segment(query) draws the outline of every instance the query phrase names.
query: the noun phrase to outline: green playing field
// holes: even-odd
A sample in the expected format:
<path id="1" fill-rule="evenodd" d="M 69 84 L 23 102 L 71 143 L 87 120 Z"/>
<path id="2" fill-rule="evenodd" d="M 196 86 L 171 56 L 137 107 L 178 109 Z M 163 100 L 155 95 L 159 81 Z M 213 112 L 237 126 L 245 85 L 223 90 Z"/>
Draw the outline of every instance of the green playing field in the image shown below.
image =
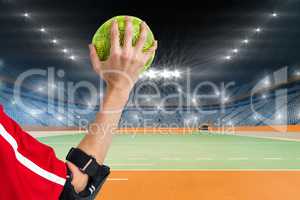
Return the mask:
<path id="1" fill-rule="evenodd" d="M 113 169 L 124 169 L 141 170 L 145 169 L 154 170 L 158 169 L 163 170 L 174 170 L 178 169 L 187 170 L 234 170 L 241 169 L 245 170 L 258 169 L 262 170 L 267 169 L 282 170 L 287 169 L 300 169 L 300 142 L 292 141 L 285 141 L 228 135 L 206 134 L 195 133 L 191 135 L 118 135 L 114 136 L 113 144 L 106 161 Z M 70 147 L 77 144 L 84 135 L 65 135 L 63 136 L 55 136 L 39 138 L 40 141 L 49 145 L 54 148 L 59 158 L 63 159 Z"/>

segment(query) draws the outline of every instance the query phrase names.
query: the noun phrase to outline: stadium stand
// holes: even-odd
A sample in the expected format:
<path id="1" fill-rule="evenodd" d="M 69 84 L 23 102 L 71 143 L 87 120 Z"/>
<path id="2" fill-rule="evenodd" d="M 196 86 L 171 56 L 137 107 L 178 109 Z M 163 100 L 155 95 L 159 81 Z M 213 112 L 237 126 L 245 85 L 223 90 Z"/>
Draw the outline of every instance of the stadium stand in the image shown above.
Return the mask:
<path id="1" fill-rule="evenodd" d="M 155 101 L 150 100 L 143 101 L 139 107 L 135 106 L 131 99 L 123 113 L 120 123 L 120 127 L 125 127 L 129 126 L 136 127 L 182 127 L 189 126 L 198 127 L 202 124 L 212 124 L 216 126 L 226 125 L 231 126 L 252 126 L 265 125 L 266 119 L 271 120 L 271 123 L 276 125 L 285 124 L 296 125 L 300 123 L 300 87 L 299 80 L 294 79 L 285 84 L 271 87 L 263 90 L 252 96 L 251 95 L 251 84 L 233 88 L 230 94 L 230 101 L 223 103 L 216 103 L 177 107 L 175 100 L 170 99 L 164 107 L 158 107 Z M 37 84 L 34 83 L 41 80 L 32 80 L 32 83 L 22 88 L 21 94 L 14 94 L 14 84 L 7 81 L 2 83 L 0 89 L 0 102 L 5 108 L 7 113 L 13 118 L 21 124 L 25 126 L 62 127 L 74 127 L 81 126 L 83 122 L 87 123 L 88 121 L 92 120 L 99 107 L 91 108 L 84 104 L 85 99 L 83 99 L 84 93 L 80 94 L 76 102 L 67 102 L 67 93 L 62 97 L 49 100 L 48 94 L 38 93 L 29 87 Z M 15 95 L 21 96 L 21 100 L 26 106 L 26 110 L 20 107 L 20 103 L 14 99 Z M 275 102 L 281 98 L 286 98 L 286 102 L 281 105 Z M 284 111 L 280 111 L 287 104 L 287 119 L 284 118 Z M 165 95 L 168 95 L 168 89 L 164 88 Z M 177 92 L 172 87 L 171 93 Z M 283 90 L 287 93 L 282 93 Z"/>

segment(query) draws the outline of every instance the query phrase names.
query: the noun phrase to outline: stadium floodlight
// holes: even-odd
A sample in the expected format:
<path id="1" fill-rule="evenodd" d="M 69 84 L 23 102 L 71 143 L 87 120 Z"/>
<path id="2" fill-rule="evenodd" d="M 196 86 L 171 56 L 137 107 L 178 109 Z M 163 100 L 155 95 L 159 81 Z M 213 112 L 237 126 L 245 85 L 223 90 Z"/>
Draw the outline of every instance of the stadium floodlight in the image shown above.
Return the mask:
<path id="1" fill-rule="evenodd" d="M 236 48 L 231 51 L 234 53 L 238 53 L 240 51 Z"/>
<path id="2" fill-rule="evenodd" d="M 136 114 L 134 114 L 133 118 L 134 116 L 134 119 L 138 120 L 139 118 L 140 117 Z"/>
<path id="3" fill-rule="evenodd" d="M 23 15 L 25 18 L 29 18 L 30 16 L 31 15 L 27 12 L 23 13 Z"/>
<path id="4" fill-rule="evenodd" d="M 161 74 L 162 77 L 166 79 L 171 78 L 171 72 L 169 70 L 165 69 L 164 69 Z"/>
<path id="5" fill-rule="evenodd" d="M 77 58 L 73 55 L 72 55 L 68 57 L 70 58 L 68 59 L 74 60 Z"/>
<path id="6" fill-rule="evenodd" d="M 222 100 L 223 103 L 225 103 L 229 101 L 229 97 L 223 97 Z"/>
<path id="7" fill-rule="evenodd" d="M 267 76 L 263 81 L 263 85 L 266 87 L 270 86 L 270 80 Z"/>
<path id="8" fill-rule="evenodd" d="M 242 42 L 245 44 L 248 44 L 249 42 L 249 40 L 248 39 L 244 39 Z"/>
<path id="9" fill-rule="evenodd" d="M 38 91 L 41 92 L 45 89 L 44 88 L 40 86 L 40 87 L 37 88 Z"/>
<path id="10" fill-rule="evenodd" d="M 274 12 L 270 15 L 273 17 L 277 17 L 279 15 L 275 12 Z"/>
<path id="11" fill-rule="evenodd" d="M 40 32 L 44 32 L 42 33 L 46 32 L 46 29 L 42 27 L 41 29 L 40 27 Z"/>
<path id="12" fill-rule="evenodd" d="M 296 71 L 295 74 L 296 76 L 300 76 L 300 71 Z"/>
<path id="13" fill-rule="evenodd" d="M 58 115 L 57 118 L 57 120 L 62 121 L 63 121 L 64 117 L 60 115 Z"/>
<path id="14" fill-rule="evenodd" d="M 277 114 L 276 117 L 276 119 L 280 120 L 281 118 L 282 120 L 282 115 L 281 114 Z"/>
<path id="15" fill-rule="evenodd" d="M 173 73 L 173 76 L 176 78 L 180 78 L 181 74 L 179 70 L 175 70 Z"/>
<path id="16" fill-rule="evenodd" d="M 233 58 L 230 56 L 226 56 L 225 59 L 227 60 L 231 60 Z"/>
<path id="17" fill-rule="evenodd" d="M 35 110 L 31 110 L 30 113 L 32 116 L 37 116 L 38 114 L 39 113 Z"/>
<path id="18" fill-rule="evenodd" d="M 145 77 L 150 79 L 163 78 L 167 79 L 176 78 L 180 78 L 181 76 L 181 72 L 178 70 L 170 71 L 172 70 L 165 69 L 157 71 L 158 70 L 149 69 L 151 70 L 149 70 L 145 72 L 141 75 L 140 76 L 141 78 Z"/>
<path id="19" fill-rule="evenodd" d="M 65 48 L 63 49 L 62 50 L 63 53 L 68 53 L 69 51 L 69 50 Z"/>
<path id="20" fill-rule="evenodd" d="M 259 33 L 260 31 L 261 33 L 261 27 L 260 29 L 259 27 L 255 29 L 255 32 Z"/>
<path id="21" fill-rule="evenodd" d="M 57 44 L 58 43 L 57 39 L 53 39 L 51 42 L 54 44 Z"/>
<path id="22" fill-rule="evenodd" d="M 197 102 L 197 100 L 195 97 L 193 99 L 192 97 L 192 101 L 195 105 Z"/>
<path id="23" fill-rule="evenodd" d="M 162 106 L 160 105 L 158 105 L 156 106 L 157 110 L 161 110 L 162 108 Z"/>
<path id="24" fill-rule="evenodd" d="M 156 78 L 156 73 L 157 75 L 156 71 L 155 71 L 151 69 L 150 70 L 145 73 L 145 74 L 148 78 L 152 79 Z"/>
<path id="25" fill-rule="evenodd" d="M 258 116 L 256 115 L 257 114 L 253 115 L 253 118 L 256 120 L 258 120 Z"/>

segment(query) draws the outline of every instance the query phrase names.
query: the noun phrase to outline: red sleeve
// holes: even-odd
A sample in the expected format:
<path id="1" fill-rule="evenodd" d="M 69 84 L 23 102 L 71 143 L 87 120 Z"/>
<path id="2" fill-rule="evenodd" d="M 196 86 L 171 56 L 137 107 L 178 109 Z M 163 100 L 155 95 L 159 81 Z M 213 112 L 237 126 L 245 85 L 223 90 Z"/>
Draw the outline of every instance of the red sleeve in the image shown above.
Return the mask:
<path id="1" fill-rule="evenodd" d="M 0 183 L 0 199 L 15 200 L 23 199 L 38 200 L 42 199 L 45 200 L 57 200 L 64 186 L 66 175 L 66 167 L 65 163 L 57 158 L 52 148 L 41 143 L 24 131 L 23 131 L 19 125 L 5 114 L 1 106 L 0 107 L 0 173 L 1 180 Z"/>

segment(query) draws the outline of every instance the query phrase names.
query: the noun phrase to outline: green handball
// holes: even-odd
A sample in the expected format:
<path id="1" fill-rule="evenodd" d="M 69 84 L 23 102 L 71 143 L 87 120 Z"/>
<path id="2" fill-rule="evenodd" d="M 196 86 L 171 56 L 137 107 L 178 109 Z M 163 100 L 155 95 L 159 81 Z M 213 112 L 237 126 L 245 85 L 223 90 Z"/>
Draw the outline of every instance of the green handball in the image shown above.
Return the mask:
<path id="1" fill-rule="evenodd" d="M 92 42 L 96 49 L 98 55 L 101 61 L 105 61 L 109 57 L 110 49 L 110 33 L 111 27 L 113 20 L 116 20 L 118 24 L 120 35 L 120 43 L 122 47 L 124 39 L 125 23 L 125 16 L 117 16 L 112 18 L 107 21 L 102 25 L 100 27 L 96 32 L 93 38 Z M 133 31 L 133 35 L 132 44 L 134 47 L 139 38 L 140 32 L 140 25 L 142 22 L 142 20 L 136 17 L 131 17 Z M 152 32 L 149 28 L 146 41 L 144 46 L 143 51 L 147 51 L 149 48 L 153 46 L 155 40 Z M 149 59 L 145 65 L 143 70 L 142 72 L 146 71 L 151 65 L 153 61 L 154 57 L 154 54 L 153 57 Z"/>

